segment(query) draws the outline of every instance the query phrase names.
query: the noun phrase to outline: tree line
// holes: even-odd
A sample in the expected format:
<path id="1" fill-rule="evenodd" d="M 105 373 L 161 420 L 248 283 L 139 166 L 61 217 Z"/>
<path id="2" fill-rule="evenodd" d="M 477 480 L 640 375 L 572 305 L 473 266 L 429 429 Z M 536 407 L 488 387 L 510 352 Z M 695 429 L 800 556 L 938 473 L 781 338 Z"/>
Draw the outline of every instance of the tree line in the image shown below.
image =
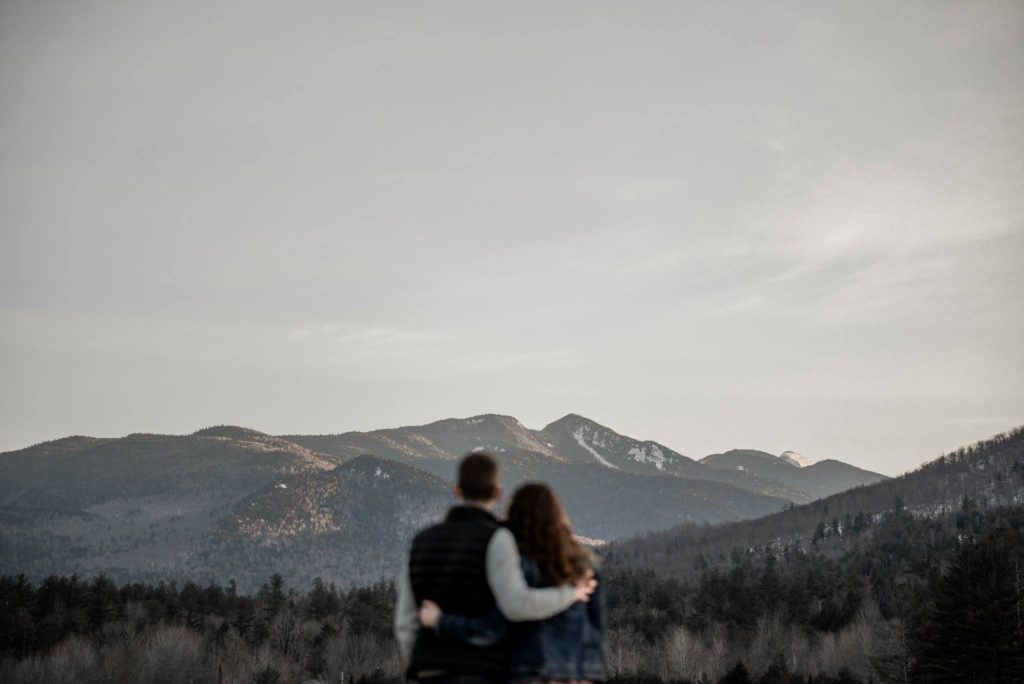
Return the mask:
<path id="1" fill-rule="evenodd" d="M 395 596 L 394 584 L 381 582 L 371 586 L 341 590 L 317 579 L 306 593 L 287 589 L 283 577 L 275 573 L 254 596 L 239 594 L 233 581 L 228 586 L 167 583 L 131 583 L 118 586 L 102 575 L 91 579 L 51 576 L 34 585 L 24 575 L 0 577 L 0 682 L 183 684 L 213 682 L 220 684 L 281 684 L 314 678 L 324 682 L 359 682 L 398 681 L 401 671 L 390 628 Z"/>
<path id="2" fill-rule="evenodd" d="M 862 531 L 856 543 L 837 556 L 784 547 L 765 554 L 737 548 L 726 567 L 715 564 L 684 577 L 642 569 L 610 569 L 601 576 L 607 590 L 609 670 L 614 681 L 696 683 L 737 682 L 821 684 L 883 682 L 1024 682 L 1024 507 L 984 508 L 965 500 L 959 512 L 929 520 L 898 511 Z M 402 674 L 390 627 L 396 591 L 391 583 L 344 589 L 317 580 L 304 592 L 288 587 L 276 573 L 253 595 L 240 594 L 234 584 L 114 583 L 106 578 L 50 577 L 35 584 L 24 576 L 0 576 L 0 682 L 200 683 L 401 682 Z"/>

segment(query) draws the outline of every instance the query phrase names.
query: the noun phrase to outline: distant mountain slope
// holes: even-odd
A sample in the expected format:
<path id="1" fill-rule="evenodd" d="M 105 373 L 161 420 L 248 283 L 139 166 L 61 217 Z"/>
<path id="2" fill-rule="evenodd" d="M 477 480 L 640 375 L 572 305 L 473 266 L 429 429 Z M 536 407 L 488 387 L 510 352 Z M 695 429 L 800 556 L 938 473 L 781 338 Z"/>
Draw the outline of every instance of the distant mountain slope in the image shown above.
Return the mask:
<path id="1" fill-rule="evenodd" d="M 552 464 L 541 471 L 542 479 L 552 485 L 562 498 L 578 532 L 589 537 L 609 540 L 633 534 L 630 530 L 659 530 L 684 522 L 701 523 L 745 519 L 778 510 L 787 503 L 784 499 L 746 491 L 727 483 L 612 471 L 603 466 L 592 464 Z"/>
<path id="2" fill-rule="evenodd" d="M 821 500 L 760 518 L 707 527 L 686 526 L 615 543 L 611 550 L 609 561 L 613 566 L 640 566 L 686 573 L 707 563 L 726 562 L 737 551 L 743 554 L 759 549 L 797 543 L 809 544 L 818 536 L 839 533 L 846 529 L 860 527 L 887 515 L 894 510 L 906 510 L 917 516 L 941 515 L 959 509 L 966 500 L 989 506 L 1024 505 L 1024 426 L 941 457 L 908 474 L 835 494 Z"/>
<path id="3" fill-rule="evenodd" d="M 700 463 L 715 470 L 739 472 L 780 482 L 806 493 L 812 498 L 819 498 L 862 485 L 871 484 L 887 479 L 884 475 L 865 470 L 831 459 L 813 463 L 806 459 L 800 460 L 793 456 L 794 452 L 787 452 L 778 457 L 763 451 L 747 449 L 735 449 L 721 454 L 713 454 L 701 459 Z"/>
<path id="4" fill-rule="evenodd" d="M 367 583 L 395 575 L 410 541 L 415 532 L 440 518 L 453 500 L 450 483 L 412 467 L 364 455 L 330 471 L 290 476 L 263 489 L 235 505 L 201 541 L 190 561 L 191 571 L 205 577 L 235 577 L 240 586 L 255 587 L 265 580 L 270 568 L 304 585 L 318 576 L 328 581 Z"/>
<path id="5" fill-rule="evenodd" d="M 240 438 L 205 435 L 201 432 L 188 436 L 135 434 L 119 439 L 72 438 L 45 443 L 14 452 L 0 454 L 0 504 L 79 511 L 120 499 L 124 501 L 146 497 L 216 496 L 219 501 L 244 496 L 280 475 L 329 469 L 334 465 L 328 459 L 294 443 L 253 431 Z"/>
<path id="6" fill-rule="evenodd" d="M 6 571 L 23 571 L 35 574 L 106 571 L 124 577 L 170 573 L 187 557 L 197 540 L 235 503 L 283 477 L 327 471 L 335 465 L 328 459 L 299 445 L 243 428 L 217 428 L 186 436 L 136 434 L 118 439 L 70 438 L 0 455 L 0 567 Z"/>
<path id="7" fill-rule="evenodd" d="M 503 483 L 508 493 L 525 481 L 545 481 L 556 489 L 574 523 L 577 532 L 586 536 L 604 540 L 627 536 L 638 530 L 664 529 L 684 522 L 705 523 L 754 517 L 779 510 L 788 503 L 785 499 L 746 491 L 727 483 L 626 472 L 591 463 L 568 463 L 552 461 L 529 451 L 500 454 Z M 452 461 L 423 461 L 420 467 L 450 481 L 455 473 Z"/>
<path id="8" fill-rule="evenodd" d="M 799 468 L 795 473 L 791 473 L 785 481 L 820 498 L 851 489 L 884 481 L 890 478 L 886 476 L 875 472 L 865 470 L 836 460 L 828 459 Z"/>

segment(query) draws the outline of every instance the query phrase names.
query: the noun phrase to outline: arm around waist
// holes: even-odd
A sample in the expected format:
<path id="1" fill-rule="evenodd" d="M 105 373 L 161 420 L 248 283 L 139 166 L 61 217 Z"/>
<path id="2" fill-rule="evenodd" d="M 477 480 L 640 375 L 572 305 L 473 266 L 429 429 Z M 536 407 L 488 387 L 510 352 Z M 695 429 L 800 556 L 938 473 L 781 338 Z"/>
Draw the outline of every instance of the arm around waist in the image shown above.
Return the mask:
<path id="1" fill-rule="evenodd" d="M 522 569 L 518 550 L 513 535 L 509 530 L 503 528 L 496 531 L 489 542 L 486 555 L 486 568 L 488 582 L 500 611 L 508 620 L 516 622 L 546 619 L 563 611 L 576 601 L 574 588 L 568 585 L 545 588 L 532 588 L 527 585 Z"/>

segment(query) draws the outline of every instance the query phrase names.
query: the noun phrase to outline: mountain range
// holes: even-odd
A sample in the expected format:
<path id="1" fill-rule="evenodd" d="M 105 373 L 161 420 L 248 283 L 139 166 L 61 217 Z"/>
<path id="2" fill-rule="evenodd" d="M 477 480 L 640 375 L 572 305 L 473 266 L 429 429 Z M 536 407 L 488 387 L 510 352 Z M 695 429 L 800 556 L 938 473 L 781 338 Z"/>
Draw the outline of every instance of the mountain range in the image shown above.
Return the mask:
<path id="1" fill-rule="evenodd" d="M 850 488 L 886 480 L 884 476 L 829 459 L 814 463 L 754 450 L 737 450 L 693 460 L 659 443 L 626 436 L 572 413 L 538 430 L 529 430 L 513 417 L 490 414 L 408 427 L 327 435 L 271 435 L 247 428 L 221 425 L 186 435 L 132 434 L 122 438 L 68 437 L 0 455 L 0 572 L 109 574 L 122 579 L 199 578 L 222 581 L 233 576 L 242 588 L 250 588 L 276 570 L 301 582 L 319 576 L 344 584 L 371 581 L 393 572 L 412 533 L 440 516 L 452 500 L 451 487 L 457 460 L 471 451 L 489 451 L 500 463 L 506 489 L 528 480 L 546 480 L 559 491 L 580 535 L 607 541 L 687 523 L 702 524 L 755 518 Z"/>

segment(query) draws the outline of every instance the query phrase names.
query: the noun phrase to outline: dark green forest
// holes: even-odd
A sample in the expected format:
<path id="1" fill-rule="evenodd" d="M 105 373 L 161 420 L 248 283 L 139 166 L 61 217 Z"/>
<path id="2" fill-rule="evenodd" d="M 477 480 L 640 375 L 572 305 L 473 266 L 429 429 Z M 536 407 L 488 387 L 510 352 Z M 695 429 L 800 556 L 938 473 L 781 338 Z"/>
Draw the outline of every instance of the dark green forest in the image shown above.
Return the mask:
<path id="1" fill-rule="evenodd" d="M 819 529 L 815 544 L 833 549 L 829 554 L 784 546 L 769 554 L 736 549 L 725 565 L 716 564 L 682 575 L 608 565 L 601 578 L 607 591 L 609 670 L 615 681 L 814 683 L 842 682 L 1024 682 L 1024 507 L 984 508 L 967 499 L 959 511 L 936 518 L 920 518 L 898 508 L 871 524 Z M 233 586 L 164 583 L 116 585 L 106 578 L 51 577 L 35 584 L 23 576 L 0 578 L 0 650 L 0 680 L 7 682 L 352 682 L 401 681 L 401 671 L 391 633 L 394 587 L 388 583 L 344 590 L 318 581 L 299 591 L 274 574 L 255 596 L 240 595 Z M 835 554 L 838 536 L 846 537 L 844 552 Z"/>

